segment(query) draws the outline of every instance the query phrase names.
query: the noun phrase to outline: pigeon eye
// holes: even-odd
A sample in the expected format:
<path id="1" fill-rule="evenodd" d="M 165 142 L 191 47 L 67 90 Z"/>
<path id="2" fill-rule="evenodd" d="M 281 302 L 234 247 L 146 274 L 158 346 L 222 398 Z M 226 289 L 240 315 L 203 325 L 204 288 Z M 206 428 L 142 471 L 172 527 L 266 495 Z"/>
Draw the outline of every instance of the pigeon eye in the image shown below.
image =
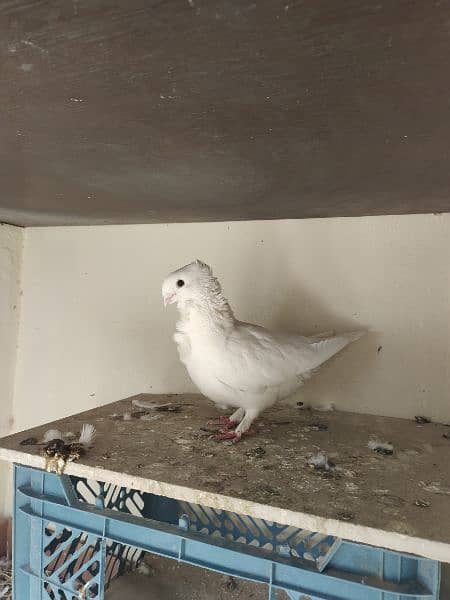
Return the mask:
<path id="1" fill-rule="evenodd" d="M 181 288 L 182 287 L 186 284 L 185 283 L 184 281 L 180 279 L 180 280 L 177 281 L 177 287 Z"/>

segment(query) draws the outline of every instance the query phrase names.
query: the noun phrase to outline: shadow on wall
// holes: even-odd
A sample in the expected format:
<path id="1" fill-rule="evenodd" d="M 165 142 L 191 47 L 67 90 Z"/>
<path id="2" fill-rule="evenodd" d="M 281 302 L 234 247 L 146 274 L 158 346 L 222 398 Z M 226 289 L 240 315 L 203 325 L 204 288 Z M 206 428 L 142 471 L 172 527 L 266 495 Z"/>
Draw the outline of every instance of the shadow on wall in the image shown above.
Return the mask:
<path id="1" fill-rule="evenodd" d="M 363 329 L 369 331 L 366 336 L 322 366 L 318 374 L 287 402 L 294 402 L 303 396 L 308 403 L 336 402 L 339 409 L 339 399 L 349 395 L 352 382 L 362 377 L 367 378 L 376 368 L 378 342 L 379 334 L 370 330 L 370 325 L 333 311 L 332 299 L 320 297 L 312 293 L 303 286 L 298 272 L 287 258 L 286 248 L 281 233 L 277 244 L 272 244 L 269 261 L 265 252 L 263 261 L 260 250 L 264 242 L 263 239 L 249 246 L 243 262 L 233 266 L 239 272 L 233 276 L 240 281 L 234 287 L 239 290 L 239 297 L 237 317 L 265 326 L 269 329 L 293 332 L 305 335 L 315 335 L 329 330 L 338 333 Z M 328 260 L 331 264 L 336 261 L 334 244 L 330 243 L 327 251 L 323 249 L 320 261 Z M 350 280 L 347 296 L 353 292 Z M 342 285 L 345 286 L 348 278 L 342 277 Z M 334 363 L 342 365 L 339 370 L 333 367 Z M 334 376 L 326 378 L 327 373 Z M 233 299 L 229 298 L 233 307 Z"/>
<path id="2" fill-rule="evenodd" d="M 288 402 L 294 402 L 303 399 L 307 404 L 330 403 L 336 402 L 336 408 L 340 409 L 339 399 L 349 394 L 352 381 L 361 377 L 368 378 L 376 368 L 376 353 L 378 334 L 370 331 L 370 327 L 354 320 L 334 314 L 314 295 L 297 285 L 285 286 L 284 302 L 278 307 L 276 316 L 273 323 L 274 329 L 297 332 L 304 335 L 314 335 L 329 331 L 337 334 L 350 331 L 367 330 L 366 336 L 352 344 L 341 352 L 334 356 L 321 366 L 319 370 Z M 331 382 L 328 374 L 333 376 Z"/>

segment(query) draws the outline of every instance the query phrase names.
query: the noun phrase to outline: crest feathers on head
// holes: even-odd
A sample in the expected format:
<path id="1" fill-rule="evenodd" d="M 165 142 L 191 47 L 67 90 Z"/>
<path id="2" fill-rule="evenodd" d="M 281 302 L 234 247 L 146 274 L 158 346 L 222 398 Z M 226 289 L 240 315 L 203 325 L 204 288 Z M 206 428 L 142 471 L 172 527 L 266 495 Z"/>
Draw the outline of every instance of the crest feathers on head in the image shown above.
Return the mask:
<path id="1" fill-rule="evenodd" d="M 198 259 L 196 259 L 195 262 L 196 265 L 203 270 L 206 271 L 210 274 L 212 274 L 212 271 L 209 265 Z"/>

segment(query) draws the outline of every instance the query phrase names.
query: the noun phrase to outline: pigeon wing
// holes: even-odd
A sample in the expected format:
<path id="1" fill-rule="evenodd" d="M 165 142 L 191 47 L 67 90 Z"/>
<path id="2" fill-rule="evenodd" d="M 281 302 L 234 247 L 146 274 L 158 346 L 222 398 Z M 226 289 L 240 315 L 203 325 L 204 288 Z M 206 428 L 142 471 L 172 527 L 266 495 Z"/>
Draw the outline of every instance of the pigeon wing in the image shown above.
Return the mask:
<path id="1" fill-rule="evenodd" d="M 239 322 L 232 333 L 226 338 L 222 351 L 210 356 L 210 365 L 216 378 L 222 383 L 231 388 L 245 392 L 262 392 L 271 387 L 277 387 L 287 382 L 298 378 L 299 384 L 311 369 L 314 355 L 314 351 L 306 338 L 298 336 L 287 336 L 283 339 L 269 332 L 263 328 Z"/>
<path id="2" fill-rule="evenodd" d="M 358 332 L 325 338 L 318 336 L 310 338 L 298 335 L 278 333 L 271 333 L 262 327 L 238 322 L 231 334 L 227 337 L 221 350 L 210 355 L 210 366 L 216 378 L 222 383 L 231 388 L 245 392 L 261 392 L 271 387 L 276 387 L 297 380 L 299 385 L 320 365 L 364 333 Z"/>

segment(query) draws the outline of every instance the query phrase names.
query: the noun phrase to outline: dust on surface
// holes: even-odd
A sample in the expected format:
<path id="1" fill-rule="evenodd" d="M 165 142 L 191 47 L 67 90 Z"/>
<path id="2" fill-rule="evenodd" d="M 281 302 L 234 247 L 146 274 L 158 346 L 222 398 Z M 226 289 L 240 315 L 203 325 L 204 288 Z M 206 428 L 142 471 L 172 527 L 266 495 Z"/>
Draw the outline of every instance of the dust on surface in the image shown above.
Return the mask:
<path id="1" fill-rule="evenodd" d="M 79 431 L 84 423 L 92 423 L 97 428 L 97 437 L 93 448 L 77 462 L 96 468 L 96 476 L 101 479 L 101 469 L 197 490 L 199 503 L 204 503 L 204 492 L 220 496 L 230 511 L 239 500 L 239 512 L 245 512 L 246 504 L 250 502 L 315 516 L 350 521 L 357 524 L 447 543 L 450 539 L 450 441 L 443 436 L 450 428 L 436 423 L 418 424 L 414 421 L 333 411 L 321 413 L 286 405 L 278 405 L 265 412 L 256 423 L 255 432 L 236 444 L 215 441 L 216 428 L 206 423 L 219 414 L 214 406 L 198 395 L 177 395 L 139 395 L 139 399 L 156 405 L 173 404 L 173 409 L 136 410 L 136 397 L 114 403 L 3 439 L 0 446 L 27 454 L 39 454 L 40 446 L 21 446 L 20 442 L 28 438 L 41 439 L 45 430 L 51 427 L 67 431 Z M 369 439 L 381 439 L 393 444 L 393 453 L 388 455 L 371 450 L 368 446 Z M 311 457 L 322 452 L 333 464 L 333 470 L 318 469 L 311 465 Z"/>

